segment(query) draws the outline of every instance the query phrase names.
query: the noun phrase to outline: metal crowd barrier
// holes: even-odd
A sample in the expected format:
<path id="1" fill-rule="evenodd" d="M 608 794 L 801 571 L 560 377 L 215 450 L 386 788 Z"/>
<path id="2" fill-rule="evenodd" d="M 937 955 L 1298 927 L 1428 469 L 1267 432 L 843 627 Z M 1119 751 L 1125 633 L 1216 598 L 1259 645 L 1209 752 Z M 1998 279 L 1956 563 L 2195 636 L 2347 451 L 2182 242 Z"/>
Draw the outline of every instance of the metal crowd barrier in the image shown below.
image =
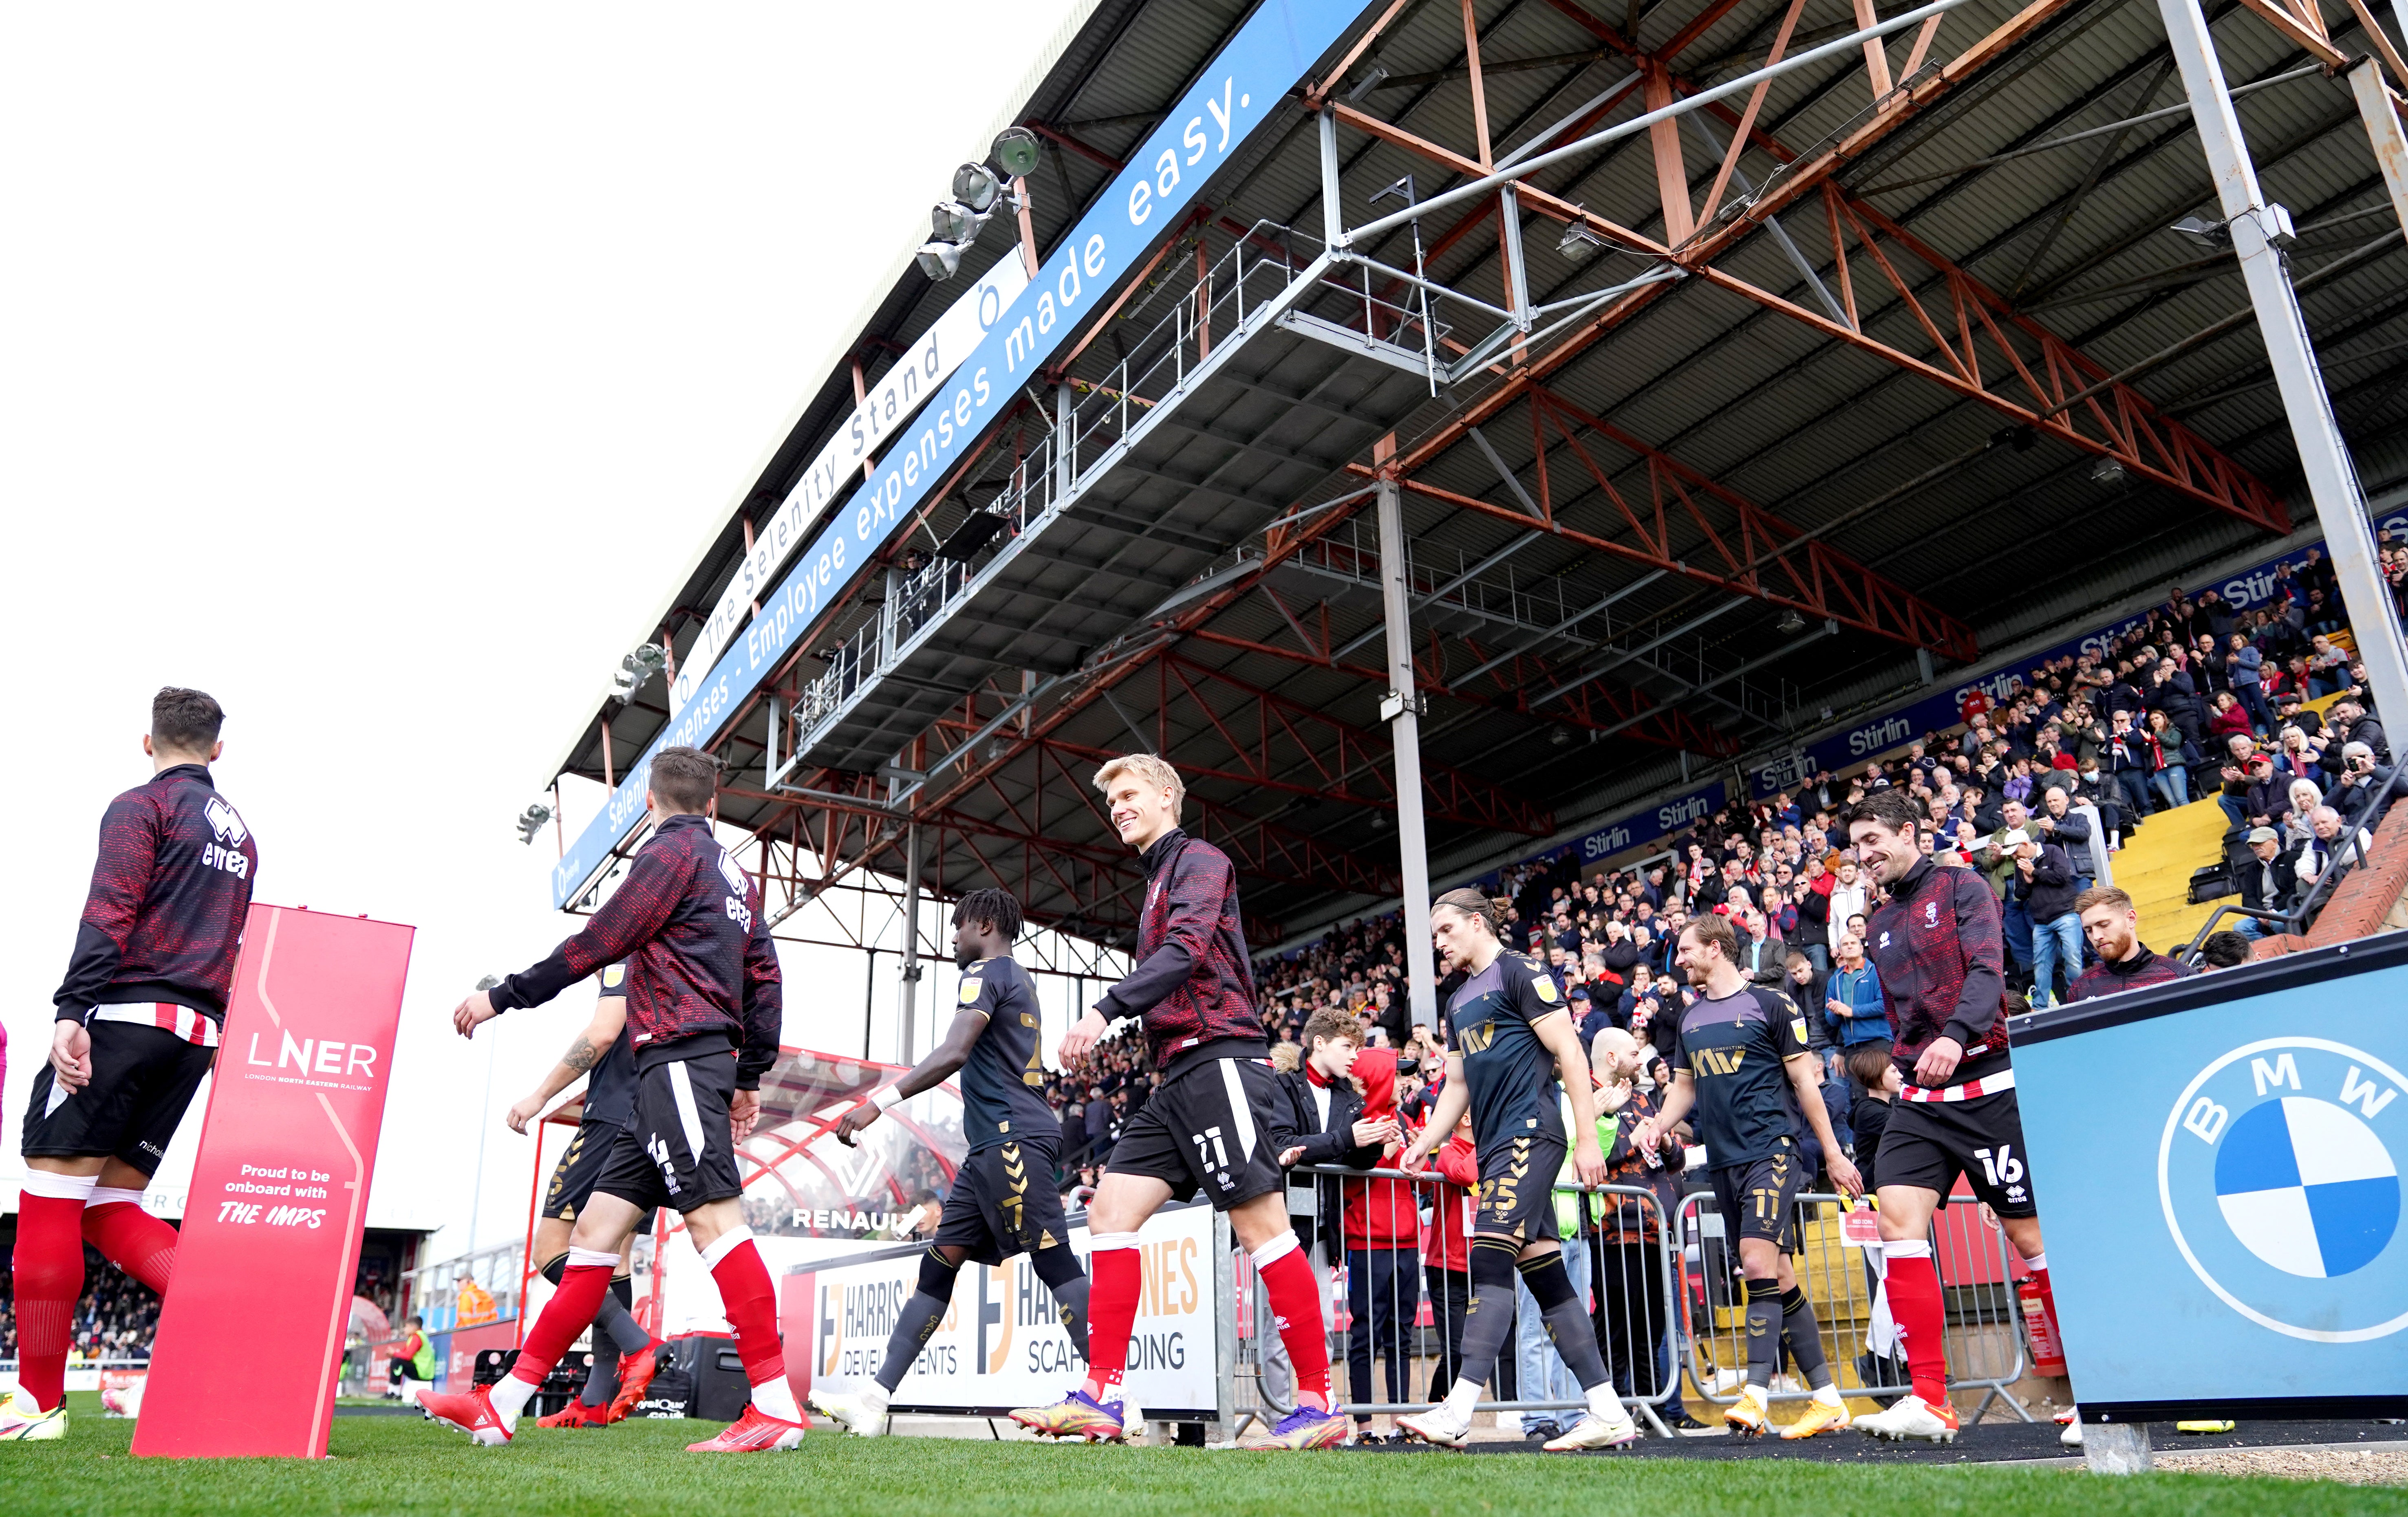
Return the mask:
<path id="1" fill-rule="evenodd" d="M 1469 1287 L 1469 1190 L 1426 1173 L 1298 1166 L 1290 1174 L 1288 1208 L 1322 1281 L 1337 1412 L 1358 1419 L 1424 1410 L 1442 1398 L 1455 1379 Z M 1624 1404 L 1657 1435 L 1670 1437 L 1662 1409 L 1678 1410 L 1683 1324 L 1671 1238 L 1660 1197 L 1642 1186 L 1553 1186 L 1559 1220 L 1574 1236 L 1560 1240 L 1574 1286 L 1590 1302 L 1599 1347 Z M 1293 1409 L 1294 1377 L 1251 1262 L 1236 1251 L 1228 1294 L 1222 1297 L 1226 1422 L 1233 1436 L 1252 1421 L 1270 1424 Z M 1553 1347 L 1524 1288 L 1515 1323 L 1479 1411 L 1554 1421 L 1567 1429 L 1586 1408 L 1580 1389 Z"/>
<path id="2" fill-rule="evenodd" d="M 1469 1190 L 1429 1174 L 1301 1166 L 1290 1173 L 1288 1209 L 1321 1281 L 1337 1411 L 1359 1421 L 1427 1410 L 1454 1382 L 1469 1292 Z M 1682 1415 L 1684 1390 L 1719 1408 L 1736 1401 L 1747 1361 L 1738 1258 L 1711 1191 L 1682 1195 L 1668 1224 L 1662 1198 L 1645 1186 L 1553 1186 L 1567 1270 L 1591 1309 L 1599 1349 L 1622 1402 L 1657 1436 L 1671 1436 L 1665 1418 Z M 1968 1421 L 1977 1422 L 1999 1401 L 2023 1422 L 2033 1418 L 2008 1391 L 2028 1365 L 2023 1324 L 2005 1235 L 1964 1199 L 1935 1219 L 1931 1238 L 1947 1309 L 1946 1350 L 1952 1390 L 1985 1392 Z M 1792 1263 L 1815 1311 L 1827 1358 L 1843 1394 L 1887 1403 L 1912 1387 L 1881 1294 L 1878 1252 L 1845 1241 L 1842 1197 L 1820 1193 L 1799 1198 L 1801 1252 Z M 1234 1437 L 1251 1422 L 1272 1423 L 1294 1408 L 1294 1376 L 1248 1256 L 1232 1246 L 1220 1279 L 1221 1424 Z M 1519 1292 L 1515 1326 L 1478 1410 L 1570 1425 L 1585 1402 L 1543 1329 L 1526 1290 Z M 1812 1390 L 1786 1362 L 1770 1398 L 1801 1401 Z"/>
<path id="3" fill-rule="evenodd" d="M 2026 1423 L 2034 1420 L 2007 1389 L 2023 1375 L 2027 1361 L 2022 1314 L 2010 1272 L 2012 1251 L 2003 1231 L 1981 1220 L 1975 1205 L 1962 1199 L 1935 1217 L 1930 1238 L 1947 1313 L 1946 1350 L 1952 1390 L 1984 1389 L 1983 1399 L 1967 1421 L 1979 1422 L 1994 1401 L 2001 1401 Z M 1888 1329 L 1877 1251 L 1847 1243 L 1843 1236 L 1844 1202 L 1835 1194 L 1807 1194 L 1797 1200 L 1801 1252 L 1791 1262 L 1812 1306 L 1835 1381 L 1844 1394 L 1890 1400 L 1912 1390 L 1904 1356 Z M 1745 1376 L 1747 1355 L 1739 1255 L 1711 1191 L 1692 1191 L 1680 1203 L 1684 1301 L 1691 1326 L 1689 1373 L 1701 1397 L 1719 1406 L 1734 1403 Z M 1786 1360 L 1769 1395 L 1773 1401 L 1806 1399 L 1812 1391 Z"/>

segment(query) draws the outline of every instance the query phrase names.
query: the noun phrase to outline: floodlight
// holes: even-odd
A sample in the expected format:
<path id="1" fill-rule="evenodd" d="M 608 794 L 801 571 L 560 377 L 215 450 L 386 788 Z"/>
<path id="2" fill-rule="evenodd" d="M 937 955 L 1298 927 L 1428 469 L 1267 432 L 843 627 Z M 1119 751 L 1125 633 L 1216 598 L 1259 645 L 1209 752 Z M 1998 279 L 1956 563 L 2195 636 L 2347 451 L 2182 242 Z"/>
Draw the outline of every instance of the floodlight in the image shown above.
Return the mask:
<path id="1" fill-rule="evenodd" d="M 1033 172 L 1040 161 L 1041 146 L 1035 134 L 1025 128 L 1014 126 L 997 135 L 991 146 L 990 160 L 1005 179 L 1021 179 Z"/>
<path id="2" fill-rule="evenodd" d="M 1553 746 L 1560 747 L 1569 745 L 1572 740 L 1572 735 L 1569 729 L 1560 725 L 1555 725 L 1550 730 L 1549 740 Z"/>
<path id="3" fill-rule="evenodd" d="M 1348 90 L 1347 98 L 1350 103 L 1357 104 L 1391 78 L 1391 72 L 1379 58 L 1374 57 L 1363 74 Z"/>
<path id="4" fill-rule="evenodd" d="M 930 215 L 933 240 L 967 245 L 975 241 L 989 217 L 959 202 L 948 200 L 936 203 L 932 208 Z"/>
<path id="5" fill-rule="evenodd" d="M 985 165 L 966 162 L 954 171 L 952 185 L 953 199 L 979 215 L 990 214 L 1004 193 L 1004 179 Z"/>
<path id="6" fill-rule="evenodd" d="M 963 250 L 959 244 L 943 241 L 929 241 L 917 250 L 916 260 L 923 274 L 933 281 L 942 281 L 957 271 Z"/>
<path id="7" fill-rule="evenodd" d="M 1794 635 L 1805 629 L 1806 624 L 1805 620 L 1795 608 L 1787 609 L 1777 624 L 1778 631 L 1784 635 Z"/>
<path id="8" fill-rule="evenodd" d="M 2210 222 L 2199 216 L 2189 216 L 2175 223 L 2170 228 L 2208 245 L 2221 248 L 2229 242 L 2229 225 L 2222 222 Z"/>
<path id="9" fill-rule="evenodd" d="M 2089 473 L 2090 481 L 2102 486 L 2113 487 L 2125 483 L 2126 472 L 2122 465 L 2115 458 L 2102 456 L 2095 462 Z"/>
<path id="10" fill-rule="evenodd" d="M 648 643 L 631 651 L 624 657 L 620 667 L 613 675 L 614 694 L 624 702 L 629 700 L 655 674 L 666 665 L 667 653 L 660 645 Z"/>
<path id="11" fill-rule="evenodd" d="M 515 824 L 521 836 L 523 845 L 531 845 L 534 837 L 544 824 L 551 820 L 552 813 L 548 804 L 538 801 L 529 805 L 516 820 Z"/>
<path id="12" fill-rule="evenodd" d="M 1606 246 L 1605 241 L 1583 222 L 1575 221 L 1567 224 L 1557 246 L 1558 252 L 1567 259 L 1576 262 L 1584 261 Z"/>

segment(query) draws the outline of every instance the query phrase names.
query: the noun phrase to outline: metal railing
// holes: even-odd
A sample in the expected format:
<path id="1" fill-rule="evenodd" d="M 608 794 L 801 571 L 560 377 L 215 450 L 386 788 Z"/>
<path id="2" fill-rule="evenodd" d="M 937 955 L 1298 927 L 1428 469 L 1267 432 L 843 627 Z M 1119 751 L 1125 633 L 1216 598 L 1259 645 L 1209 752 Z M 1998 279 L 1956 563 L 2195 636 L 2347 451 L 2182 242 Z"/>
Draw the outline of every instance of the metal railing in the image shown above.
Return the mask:
<path id="1" fill-rule="evenodd" d="M 1913 1389 L 1901 1350 L 1893 1353 L 1878 1249 L 1848 1241 L 1844 1234 L 1845 1201 L 1834 1194 L 1807 1194 L 1797 1200 L 1800 1251 L 1792 1265 L 1813 1308 L 1836 1383 L 1843 1394 L 1894 1398 Z M 1936 1214 L 1931 1234 L 1933 1257 L 1947 1305 L 1947 1358 L 1951 1389 L 1985 1392 L 1968 1422 L 1978 1422 L 1994 1400 L 2001 1400 L 2024 1422 L 2033 1419 L 2007 1389 L 2023 1375 L 2027 1363 L 2023 1316 L 2012 1281 L 2011 1248 L 2002 1230 L 1981 1221 L 1964 1222 L 1950 1225 Z M 1711 1191 L 1695 1191 L 1681 1201 L 1684 1274 L 1691 1323 L 1689 1372 L 1700 1396 L 1720 1406 L 1736 1402 L 1746 1375 L 1747 1351 L 1739 1258 Z M 1784 1374 L 1768 1392 L 1771 1401 L 1807 1399 L 1812 1388 Z"/>
<path id="2" fill-rule="evenodd" d="M 1375 1416 L 1425 1410 L 1442 1398 L 1457 1376 L 1465 1310 L 1469 1302 L 1468 1208 L 1473 1192 L 1429 1173 L 1300 1166 L 1292 1170 L 1287 1204 L 1324 1286 L 1325 1324 L 1331 1337 L 1333 1410 L 1364 1424 Z M 1661 1197 L 1643 1186 L 1554 1186 L 1567 1270 L 1591 1307 L 1600 1352 L 1623 1403 L 1660 1436 L 1671 1436 L 1662 1417 L 1669 1404 L 1677 1416 L 1682 1315 Z M 1233 1436 L 1250 1420 L 1271 1424 L 1294 1407 L 1294 1377 L 1251 1262 L 1240 1253 L 1223 1312 Z M 1549 1339 L 1525 1287 L 1517 1285 L 1517 1321 L 1478 1410 L 1572 1424 L 1585 1409 L 1585 1398 Z"/>
<path id="3" fill-rule="evenodd" d="M 2368 864 L 2372 834 L 2393 793 L 2401 787 L 2402 777 L 2397 767 L 2368 789 L 2353 810 L 2345 814 L 2333 840 L 2333 859 L 2294 907 L 2282 911 L 2230 903 L 2218 904 L 2176 957 L 2195 967 L 2200 964 L 2203 943 L 2227 916 L 2245 917 L 2270 925 L 2280 935 L 2305 934 L 2347 873 Z"/>
<path id="4" fill-rule="evenodd" d="M 1301 1166 L 1292 1171 L 1287 1205 L 1323 1284 L 1336 1411 L 1357 1420 L 1427 1410 L 1456 1379 L 1469 1283 L 1469 1190 L 1430 1174 Z M 1685 1411 L 1685 1392 L 1717 1407 L 1736 1401 L 1747 1361 L 1738 1259 L 1710 1191 L 1682 1195 L 1667 1226 L 1663 1196 L 1642 1185 L 1553 1186 L 1567 1270 L 1589 1307 L 1600 1353 L 1622 1404 L 1659 1437 Z M 2009 1391 L 2028 1365 L 2022 1308 L 2012 1279 L 2012 1249 L 2001 1231 L 1961 1202 L 1956 1222 L 1934 1218 L 1933 1256 L 1947 1305 L 1946 1350 L 1951 1390 L 1985 1393 L 1968 1419 L 1978 1422 L 1997 1400 L 2026 1423 L 2032 1417 Z M 1889 1401 L 1913 1388 L 1882 1295 L 1879 1251 L 1846 1240 L 1842 1197 L 1825 1194 L 1799 1197 L 1798 1278 L 1813 1305 L 1827 1359 L 1842 1394 Z M 1294 1408 L 1294 1375 L 1250 1260 L 1235 1253 L 1222 1307 L 1225 1424 L 1234 1437 L 1250 1420 L 1271 1424 Z M 1586 1401 L 1546 1334 L 1526 1288 L 1517 1288 L 1516 1324 L 1477 1410 L 1570 1425 Z M 1770 1391 L 1773 1401 L 1800 1401 L 1813 1394 L 1803 1381 L 1785 1373 Z"/>
<path id="5" fill-rule="evenodd" d="M 397 1324 L 412 1314 L 422 1315 L 429 1333 L 447 1331 L 462 1325 L 480 1325 L 459 1322 L 459 1296 L 462 1284 L 472 1281 L 493 1298 L 495 1315 L 486 1321 L 510 1320 L 519 1314 L 526 1245 L 523 1238 L 403 1272 L 398 1308 L 393 1319 Z"/>

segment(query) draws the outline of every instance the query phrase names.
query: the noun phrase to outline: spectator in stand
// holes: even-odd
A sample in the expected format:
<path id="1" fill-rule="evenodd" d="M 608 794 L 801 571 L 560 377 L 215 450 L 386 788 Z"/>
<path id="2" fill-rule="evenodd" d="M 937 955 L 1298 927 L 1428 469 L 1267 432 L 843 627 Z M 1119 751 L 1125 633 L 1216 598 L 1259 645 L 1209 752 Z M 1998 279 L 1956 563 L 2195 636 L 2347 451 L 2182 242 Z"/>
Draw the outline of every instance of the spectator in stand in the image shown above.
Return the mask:
<path id="1" fill-rule="evenodd" d="M 2214 696 L 2214 708 L 2207 723 L 2207 734 L 2211 741 L 2234 736 L 2251 736 L 2252 730 L 2251 712 L 2238 701 L 2231 690 L 2218 690 Z"/>
<path id="2" fill-rule="evenodd" d="M 2306 842 L 2291 850 L 2294 871 L 2303 892 L 2315 887 L 2331 868 L 2348 869 L 2357 867 L 2370 859 L 2372 839 L 2371 832 L 2361 827 L 2353 834 L 2345 830 L 2344 818 L 2333 807 L 2319 804 L 2310 810 L 2310 836 Z"/>
<path id="3" fill-rule="evenodd" d="M 2041 808 L 2033 819 L 2037 837 L 2062 847 L 2078 880 L 2085 880 L 2084 888 L 2099 869 L 2090 818 L 2075 807 L 2077 798 L 2097 809 L 2106 829 L 2109 852 L 2115 848 L 2115 822 L 2121 818 L 2112 802 L 2102 798 L 2095 782 L 2086 785 L 2078 776 L 2066 776 L 2043 786 Z"/>
<path id="4" fill-rule="evenodd" d="M 2086 890 L 2075 902 L 2083 931 L 2099 960 L 2077 976 L 2066 997 L 2070 1001 L 2080 1001 L 2164 982 L 2190 975 L 2195 971 L 2176 958 L 2156 954 L 2139 940 L 2136 907 L 2128 893 L 2109 885 Z"/>
<path id="5" fill-rule="evenodd" d="M 2059 965 L 2070 980 L 2081 966 L 2081 923 L 2074 909 L 2074 873 L 2064 850 L 2054 842 L 2041 843 L 2028 838 L 2014 851 L 2014 874 L 2009 884 L 2010 896 L 2021 903 L 2034 931 L 2033 984 L 2029 1001 L 2036 1009 L 2055 1003 Z"/>
<path id="6" fill-rule="evenodd" d="M 1849 1114 L 1856 1163 L 1868 1195 L 1877 1191 L 1876 1162 L 1891 1103 L 1903 1087 L 1902 1079 L 1886 1043 L 1865 1042 L 1853 1047 L 1846 1056 L 1846 1070 L 1856 1095 Z"/>
<path id="7" fill-rule="evenodd" d="M 2201 972 L 2240 966 L 2249 962 L 2252 956 L 2251 941 L 2236 932 L 2225 930 L 2209 935 L 2200 945 Z"/>
<path id="8" fill-rule="evenodd" d="M 2229 651 L 2223 656 L 2229 687 L 2238 703 L 2246 709 L 2253 722 L 2270 733 L 2272 729 L 2272 711 L 2266 702 L 2262 687 L 2263 653 L 2245 635 L 2236 632 L 2229 637 Z"/>
<path id="9" fill-rule="evenodd" d="M 1893 1037 L 1877 972 L 1866 956 L 1864 941 L 1858 932 L 1851 932 L 1841 940 L 1839 964 L 1826 986 L 1823 1001 L 1824 1018 L 1843 1055 L 1863 1044 L 1888 1045 Z"/>
<path id="10" fill-rule="evenodd" d="M 2334 704 L 2329 709 L 2329 726 L 2343 743 L 2366 743 L 2379 766 L 2390 766 L 2392 758 L 2382 724 L 2358 699 L 2353 696 Z"/>
<path id="11" fill-rule="evenodd" d="M 2293 723 L 2279 728 L 2272 758 L 2275 774 L 2287 783 L 2304 780 L 2315 780 L 2322 789 L 2322 751 L 2327 743 L 2312 742 L 2303 728 Z"/>
<path id="12" fill-rule="evenodd" d="M 2130 710 L 2119 708 L 2112 712 L 2100 759 L 2120 794 L 2126 817 L 2134 823 L 2150 810 L 2149 792 L 2151 777 L 2163 768 L 2164 760 L 2146 732 L 2135 726 Z"/>
<path id="13" fill-rule="evenodd" d="M 2170 720 L 2165 710 L 2153 708 L 2148 714 L 2147 740 L 2157 761 L 2150 775 L 2149 782 L 2168 809 L 2189 804 L 2190 773 L 2202 760 L 2199 747 Z"/>
<path id="14" fill-rule="evenodd" d="M 2311 638 L 2311 650 L 2307 660 L 2310 676 L 2308 689 L 2312 699 L 2336 694 L 2347 686 L 2347 655 L 2332 646 L 2328 637 L 2319 633 Z M 2312 612 L 2322 609 L 2321 606 L 2312 601 Z"/>
<path id="15" fill-rule="evenodd" d="M 2243 906 L 2248 909 L 2282 914 L 2292 910 L 2299 894 L 2296 871 L 2290 859 L 2282 853 L 2280 834 L 2272 827 L 2261 824 L 2251 828 L 2246 838 L 2255 862 L 2241 870 Z M 2272 936 L 2280 930 L 2277 924 L 2252 916 L 2239 919 L 2232 930 L 2247 939 Z"/>
<path id="16" fill-rule="evenodd" d="M 2388 766 L 2378 766 L 2373 751 L 2364 742 L 2349 742 L 2340 748 L 2338 774 L 2327 790 L 2327 801 L 2346 819 L 2354 819 L 2368 829 L 2378 825 L 2388 807 L 2394 772 Z"/>
<path id="17" fill-rule="evenodd" d="M 2286 812 L 2273 823 L 2283 832 L 2286 851 L 2295 852 L 2314 842 L 2313 814 L 2322 804 L 2322 795 L 2314 780 L 2303 779 L 2291 780 L 2286 788 Z M 2302 879 L 2313 878 L 2314 871 L 2310 870 Z"/>
<path id="18" fill-rule="evenodd" d="M 1834 882 L 1830 888 L 1826 914 L 1827 925 L 1826 940 L 1831 952 L 1836 956 L 1842 939 L 1849 935 L 1849 919 L 1868 912 L 1870 905 L 1870 891 L 1861 877 L 1857 865 L 1852 857 L 1842 857 L 1832 876 Z"/>

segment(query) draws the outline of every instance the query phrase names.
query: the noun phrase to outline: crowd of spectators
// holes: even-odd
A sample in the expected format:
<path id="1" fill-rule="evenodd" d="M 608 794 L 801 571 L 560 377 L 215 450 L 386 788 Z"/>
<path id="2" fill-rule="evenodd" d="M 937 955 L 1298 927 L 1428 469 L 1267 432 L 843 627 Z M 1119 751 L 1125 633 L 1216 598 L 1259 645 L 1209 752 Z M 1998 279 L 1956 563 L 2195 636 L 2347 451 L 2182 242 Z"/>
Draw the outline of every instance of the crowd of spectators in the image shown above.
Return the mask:
<path id="1" fill-rule="evenodd" d="M 84 1252 L 86 1288 L 76 1306 L 70 1349 L 71 1362 L 148 1361 L 156 1329 L 161 1298 L 87 1246 Z M 17 1356 L 16 1317 L 11 1276 L 0 1271 L 0 1361 L 14 1362 Z"/>
<path id="2" fill-rule="evenodd" d="M 2179 589 L 2114 638 L 1967 694 L 1956 724 L 1847 773 L 1816 772 L 1797 788 L 1703 817 L 1642 865 L 1584 872 L 1568 850 L 1511 867 L 1483 883 L 1505 901 L 1508 939 L 1547 964 L 1587 1038 L 1611 1025 L 1665 1051 L 1684 995 L 1672 967 L 1679 929 L 1692 913 L 1725 914 L 1738 931 L 1742 966 L 1764 984 L 1786 980 L 1832 1066 L 1835 1127 L 1854 1103 L 1838 1070 L 1846 1049 L 1888 1037 L 1878 988 L 1857 936 L 1872 903 L 1833 819 L 1850 801 L 1877 787 L 1905 787 L 1926 809 L 1925 851 L 1984 871 L 2000 902 L 2012 988 L 2036 1005 L 2051 1004 L 2096 955 L 2083 938 L 2073 902 L 2150 815 L 2212 794 L 2229 817 L 2229 856 L 2243 906 L 2276 913 L 2296 909 L 2329 869 L 2364 860 L 2392 780 L 2392 754 L 2360 665 L 2346 650 L 2347 625 L 2329 563 L 2312 550 L 2301 566 L 2281 565 L 2257 606 L 2236 610 L 2213 588 L 2191 595 Z M 1274 1044 L 1297 1045 L 1307 1019 L 1325 1008 L 1351 1012 L 1369 1043 L 1404 1052 L 1398 1099 L 1409 1115 L 1433 1101 L 1444 1025 L 1416 1030 L 1405 994 L 1403 921 L 1396 912 L 1334 926 L 1320 941 L 1255 965 L 1265 1035 Z M 1157 1084 L 1133 1027 L 1124 1027 L 1049 1085 L 1068 1167 L 1102 1155 Z M 2408 549 L 2386 550 L 2393 584 L 2408 588 Z M 2243 939 L 2272 929 L 2243 918 Z M 2309 704 L 2337 694 L 2321 714 Z"/>

